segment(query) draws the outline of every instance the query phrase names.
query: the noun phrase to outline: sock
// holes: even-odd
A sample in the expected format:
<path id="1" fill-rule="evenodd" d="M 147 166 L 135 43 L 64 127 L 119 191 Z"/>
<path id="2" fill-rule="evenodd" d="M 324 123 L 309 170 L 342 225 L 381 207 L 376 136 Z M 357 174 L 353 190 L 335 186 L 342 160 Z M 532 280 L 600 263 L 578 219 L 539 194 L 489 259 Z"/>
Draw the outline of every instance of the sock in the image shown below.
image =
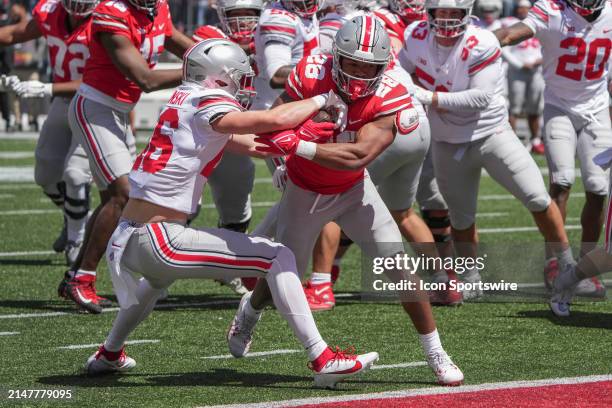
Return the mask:
<path id="1" fill-rule="evenodd" d="M 314 284 L 321 284 L 330 283 L 331 281 L 331 274 L 327 273 L 313 272 L 311 276 L 311 282 Z"/>
<path id="2" fill-rule="evenodd" d="M 96 271 L 88 271 L 81 269 L 76 270 L 72 276 L 72 277 L 77 278 L 87 276 L 93 276 L 95 279 L 96 275 Z"/>
<path id="3" fill-rule="evenodd" d="M 136 290 L 136 296 L 139 303 L 126 309 L 120 309 L 109 334 L 104 344 L 105 349 L 111 352 L 118 352 L 123 346 L 130 333 L 150 314 L 153 309 L 160 294 L 163 289 L 152 288 L 146 279 L 141 279 Z"/>
<path id="4" fill-rule="evenodd" d="M 558 260 L 560 268 L 561 269 L 566 265 L 571 265 L 575 264 L 575 260 L 574 260 L 571 248 L 568 245 L 568 247 L 557 252 L 556 256 Z"/>
<path id="5" fill-rule="evenodd" d="M 439 283 L 447 283 L 449 280 L 448 274 L 443 270 L 439 270 L 441 271 L 438 271 L 432 275 L 432 282 Z"/>
<path id="6" fill-rule="evenodd" d="M 75 186 L 68 184 L 66 186 L 66 193 L 64 205 L 64 212 L 67 222 L 67 239 L 72 242 L 79 243 L 83 241 L 85 233 L 86 225 L 88 220 L 89 204 L 89 186 L 86 184 Z"/>
<path id="7" fill-rule="evenodd" d="M 269 270 L 266 277 L 274 303 L 278 311 L 288 323 L 297 338 L 307 351 L 310 359 L 313 360 L 321 354 L 327 346 L 320 335 L 305 297 L 304 292 L 296 271 L 295 259 L 288 249 L 282 248 L 278 253 Z"/>
<path id="8" fill-rule="evenodd" d="M 437 329 L 434 330 L 434 331 L 428 334 L 423 335 L 419 334 L 419 338 L 423 349 L 426 355 L 433 353 L 442 352 L 443 350 Z"/>
<path id="9" fill-rule="evenodd" d="M 580 280 L 576 273 L 576 270 L 573 268 L 568 271 L 570 272 L 565 272 L 561 271 L 557 278 L 558 283 L 556 284 L 561 286 L 559 287 L 564 290 L 572 287 L 576 285 Z"/>

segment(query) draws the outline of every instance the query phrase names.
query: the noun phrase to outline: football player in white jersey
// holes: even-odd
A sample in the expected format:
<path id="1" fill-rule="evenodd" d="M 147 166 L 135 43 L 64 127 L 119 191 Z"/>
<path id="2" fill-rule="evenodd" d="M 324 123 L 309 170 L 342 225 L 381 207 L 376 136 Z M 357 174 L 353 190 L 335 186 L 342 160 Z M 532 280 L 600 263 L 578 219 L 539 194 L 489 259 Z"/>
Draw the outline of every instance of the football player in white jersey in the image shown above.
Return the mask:
<path id="1" fill-rule="evenodd" d="M 495 24 L 498 20 L 501 14 L 503 8 L 503 4 L 501 0 L 476 0 L 475 13 L 478 18 L 474 24 L 478 26 L 483 28 L 488 29 Z"/>
<path id="2" fill-rule="evenodd" d="M 605 170 L 593 163 L 593 157 L 612 146 L 612 133 L 610 121 L 607 81 L 612 47 L 612 4 L 605 0 L 539 0 L 531 9 L 527 18 L 517 25 L 495 31 L 502 46 L 513 45 L 532 37 L 538 38 L 542 46 L 544 79 L 546 85 L 544 93 L 544 138 L 548 166 L 550 173 L 550 193 L 560 209 L 564 219 L 571 188 L 575 180 L 575 156 L 578 156 L 586 199 L 581 215 L 582 235 L 581 255 L 589 252 L 599 239 L 603 222 L 604 203 L 608 190 L 608 177 Z M 605 295 L 605 288 L 597 278 L 582 281 L 577 290 L 580 294 L 600 297 Z M 548 286 L 558 272 L 557 261 L 549 252 L 545 272 L 545 281 Z"/>
<path id="3" fill-rule="evenodd" d="M 543 102 L 544 81 L 542 73 L 542 54 L 540 42 L 537 38 L 530 38 L 514 46 L 502 48 L 502 54 L 507 66 L 509 101 L 509 120 L 512 127 L 516 130 L 517 116 L 524 112 L 526 116 L 531 138 L 528 147 L 531 152 L 538 154 L 544 154 L 544 146 L 540 137 L 540 122 L 543 109 Z M 502 18 L 491 30 L 512 26 L 527 18 L 531 5 L 530 0 L 520 0 L 516 5 L 514 16 Z"/>
<path id="4" fill-rule="evenodd" d="M 424 88 L 416 88 L 416 96 L 424 104 L 429 106 L 429 117 L 433 142 L 433 155 L 436 178 L 449 208 L 454 242 L 459 256 L 475 258 L 478 238 L 475 220 L 479 182 L 483 167 L 498 182 L 522 202 L 532 214 L 547 243 L 554 249 L 563 267 L 572 268 L 574 263 L 559 210 L 548 194 L 537 166 L 511 129 L 502 92 L 504 78 L 501 73 L 501 50 L 494 34 L 470 23 L 473 0 L 427 0 L 428 21 L 412 24 L 406 32 L 406 45 L 398 57 L 402 65 Z M 481 276 L 475 268 L 463 273 L 464 280 L 470 282 L 481 281 Z M 464 292 L 464 298 L 479 297 L 483 292 L 476 290 Z"/>
<path id="5" fill-rule="evenodd" d="M 87 361 L 86 369 L 89 375 L 128 371 L 137 364 L 125 354 L 124 345 L 128 336 L 151 312 L 161 291 L 177 279 L 253 276 L 263 277 L 269 284 L 276 307 L 307 351 L 317 387 L 333 387 L 341 380 L 366 370 L 379 358 L 377 353 L 352 355 L 330 349 L 319 333 L 302 291 L 293 254 L 288 248 L 261 237 L 251 236 L 225 229 L 194 229 L 185 226 L 189 213 L 194 211 L 207 179 L 220 159 L 226 146 L 234 144 L 239 137 L 231 134 L 276 131 L 296 127 L 325 105 L 328 95 L 320 95 L 266 112 L 244 112 L 252 93 L 249 89 L 253 74 L 247 55 L 236 43 L 222 39 L 212 39 L 198 43 L 184 54 L 183 84 L 177 88 L 161 113 L 158 124 L 147 146 L 137 159 L 129 176 L 131 186 L 130 197 L 122 215 L 122 219 L 109 242 L 106 254 L 114 286 L 121 308 L 106 341 Z M 240 327 L 233 327 L 234 332 L 240 332 Z"/>

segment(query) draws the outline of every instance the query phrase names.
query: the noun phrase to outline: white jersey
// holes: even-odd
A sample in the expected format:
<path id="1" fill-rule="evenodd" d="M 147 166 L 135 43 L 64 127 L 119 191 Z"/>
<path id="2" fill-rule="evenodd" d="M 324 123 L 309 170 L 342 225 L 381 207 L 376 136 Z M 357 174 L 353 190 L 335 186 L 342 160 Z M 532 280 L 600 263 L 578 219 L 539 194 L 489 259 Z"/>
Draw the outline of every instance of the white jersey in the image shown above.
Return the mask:
<path id="1" fill-rule="evenodd" d="M 319 40 L 321 53 L 328 54 L 332 52 L 334 40 L 337 32 L 348 20 L 346 16 L 334 12 L 332 13 L 328 13 L 323 16 L 319 22 Z"/>
<path id="2" fill-rule="evenodd" d="M 221 115 L 234 111 L 241 111 L 242 108 L 236 99 L 223 90 L 207 90 L 197 86 L 183 84 L 177 88 L 162 111 L 153 134 L 147 146 L 137 158 L 129 175 L 130 187 L 130 197 L 144 200 L 165 207 L 174 209 L 189 214 L 195 212 L 207 179 L 221 158 L 230 135 L 214 131 L 210 124 Z"/>
<path id="3" fill-rule="evenodd" d="M 609 97 L 606 85 L 612 46 L 612 6 L 608 0 L 599 17 L 593 22 L 589 23 L 564 2 L 557 0 L 539 0 L 531 9 L 528 16 L 523 22 L 532 29 L 542 45 L 544 78 L 546 84 L 544 93 L 545 103 L 550 104 L 570 113 L 587 117 L 609 106 Z"/>
<path id="4" fill-rule="evenodd" d="M 291 48 L 291 58 L 290 65 L 295 66 L 303 57 L 320 53 L 319 44 L 319 27 L 316 15 L 309 19 L 303 18 L 284 9 L 280 2 L 276 2 L 267 6 L 262 13 L 255 33 L 256 61 L 260 72 L 254 83 L 257 93 L 254 107 L 258 109 L 269 108 L 284 89 L 272 89 L 269 84 L 270 80 L 266 67 L 273 62 L 266 61 L 265 50 L 266 45 L 270 43 L 278 43 L 283 44 Z"/>
<path id="5" fill-rule="evenodd" d="M 445 92 L 458 92 L 470 89 L 471 77 L 493 63 L 499 67 L 499 73 L 494 88 L 494 94 L 487 108 L 482 111 L 456 111 L 442 113 L 435 109 L 430 109 L 428 113 L 433 140 L 451 143 L 463 143 L 478 140 L 507 129 L 508 123 L 507 111 L 503 94 L 503 84 L 505 80 L 502 74 L 501 52 L 498 40 L 490 31 L 469 24 L 467 30 L 456 44 L 445 52 L 437 44 L 427 21 L 413 23 L 406 29 L 404 46 L 399 55 L 398 59 L 404 69 L 417 77 L 421 85 L 430 91 Z"/>

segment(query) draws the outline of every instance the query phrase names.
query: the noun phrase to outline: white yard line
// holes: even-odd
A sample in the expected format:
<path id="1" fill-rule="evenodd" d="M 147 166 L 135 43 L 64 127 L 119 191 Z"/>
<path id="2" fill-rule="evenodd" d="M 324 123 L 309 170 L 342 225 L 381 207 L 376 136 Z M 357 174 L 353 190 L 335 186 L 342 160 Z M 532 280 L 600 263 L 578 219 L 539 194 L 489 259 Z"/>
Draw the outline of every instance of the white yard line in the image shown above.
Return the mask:
<path id="1" fill-rule="evenodd" d="M 32 182 L 30 183 L 18 183 L 0 184 L 0 191 L 7 191 L 29 189 L 40 189 L 41 187 L 36 184 Z M 46 198 L 45 198 L 46 202 L 50 199 Z"/>
<path id="2" fill-rule="evenodd" d="M 14 198 L 15 196 L 15 194 L 11 194 L 5 193 L 7 194 L 0 194 L 0 199 Z"/>
<path id="3" fill-rule="evenodd" d="M 0 258 L 12 257 L 21 256 L 33 256 L 50 255 L 57 254 L 53 251 L 44 250 L 42 251 L 34 251 L 12 252 L 0 252 Z"/>
<path id="4" fill-rule="evenodd" d="M 100 346 L 100 343 L 93 343 L 95 344 L 72 345 L 57 347 L 57 349 L 65 349 L 70 350 L 79 349 L 96 348 Z M 124 343 L 128 345 L 145 344 L 159 343 L 161 341 L 157 339 L 144 339 L 140 340 L 129 340 Z"/>
<path id="5" fill-rule="evenodd" d="M 483 234 L 492 233 L 498 233 L 521 232 L 534 232 L 538 231 L 538 228 L 534 226 L 530 226 L 528 227 L 519 227 L 497 228 L 478 228 L 478 232 Z M 578 230 L 583 227 L 580 225 L 566 225 L 565 228 L 567 230 Z"/>
<path id="6" fill-rule="evenodd" d="M 0 166 L 0 182 L 19 182 L 34 181 L 34 167 L 30 166 Z"/>
<path id="7" fill-rule="evenodd" d="M 9 336 L 18 335 L 21 333 L 19 332 L 0 332 L 0 336 Z"/>
<path id="8" fill-rule="evenodd" d="M 39 209 L 17 210 L 8 210 L 0 211 L 0 216 L 4 216 L 25 215 L 36 215 L 56 213 L 60 213 L 62 210 L 55 208 L 56 209 Z"/>
<path id="9" fill-rule="evenodd" d="M 16 159 L 33 158 L 35 157 L 34 152 L 35 151 L 2 151 L 4 152 L 0 152 L 0 159 Z"/>
<path id="10" fill-rule="evenodd" d="M 281 401 L 272 401 L 260 403 L 207 406 L 207 408 L 259 408 L 292 407 L 303 405 L 313 405 L 327 403 L 333 403 L 398 398 L 403 398 L 419 396 L 440 395 L 497 390 L 521 388 L 532 388 L 559 385 L 584 384 L 607 381 L 612 381 L 612 375 L 595 375 L 591 376 L 558 378 L 538 380 L 516 381 L 488 383 L 455 387 L 432 387 L 417 389 L 412 389 L 365 394 L 346 395 L 340 396 L 307 398 Z"/>
<path id="11" fill-rule="evenodd" d="M 387 369 L 408 368 L 412 368 L 416 367 L 427 366 L 427 362 L 423 361 L 417 361 L 415 362 L 411 362 L 394 364 L 380 365 L 375 365 L 370 369 L 376 370 Z"/>
<path id="12" fill-rule="evenodd" d="M 304 350 L 288 349 L 278 349 L 280 350 L 257 352 L 252 352 L 248 353 L 245 357 L 249 358 L 254 357 L 262 357 L 274 355 L 278 355 L 300 353 Z M 232 359 L 235 357 L 230 354 L 223 355 L 217 355 L 201 357 L 201 359 L 209 359 L 213 360 L 224 359 Z"/>

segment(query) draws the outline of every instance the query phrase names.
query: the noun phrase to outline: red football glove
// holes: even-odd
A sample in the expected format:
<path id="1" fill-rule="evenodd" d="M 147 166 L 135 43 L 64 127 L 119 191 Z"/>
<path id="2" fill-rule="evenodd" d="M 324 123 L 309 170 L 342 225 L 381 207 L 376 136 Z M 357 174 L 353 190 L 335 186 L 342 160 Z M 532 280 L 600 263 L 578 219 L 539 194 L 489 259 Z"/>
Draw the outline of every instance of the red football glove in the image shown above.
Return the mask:
<path id="1" fill-rule="evenodd" d="M 256 146 L 255 148 L 257 151 L 269 153 L 282 156 L 289 155 L 294 153 L 300 140 L 293 130 L 283 130 L 285 131 L 273 132 L 257 135 L 255 142 L 265 145 L 263 146 Z"/>
<path id="2" fill-rule="evenodd" d="M 329 139 L 333 137 L 335 124 L 331 122 L 315 122 L 311 119 L 309 119 L 298 127 L 295 132 L 297 136 L 300 140 L 309 141 L 317 143 L 326 143 Z"/>

